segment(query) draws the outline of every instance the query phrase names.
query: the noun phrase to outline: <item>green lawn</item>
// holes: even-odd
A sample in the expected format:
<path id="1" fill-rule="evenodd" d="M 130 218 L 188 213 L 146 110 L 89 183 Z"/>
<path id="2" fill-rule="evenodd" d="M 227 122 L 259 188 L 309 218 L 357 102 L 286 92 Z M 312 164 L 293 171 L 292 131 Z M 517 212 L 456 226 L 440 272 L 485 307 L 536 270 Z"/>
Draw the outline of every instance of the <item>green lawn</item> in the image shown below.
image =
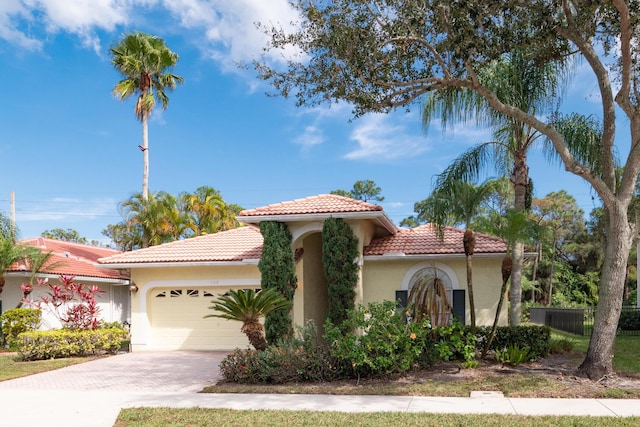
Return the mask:
<path id="1" fill-rule="evenodd" d="M 471 415 L 385 412 L 371 413 L 312 412 L 302 411 L 270 411 L 264 410 L 240 411 L 227 409 L 179 408 L 133 408 L 122 410 L 113 427 L 161 427 L 168 426 L 177 427 L 184 426 L 195 427 L 214 426 L 218 427 L 231 426 L 341 426 L 400 426 L 404 427 L 417 426 L 491 426 L 505 427 L 572 426 L 596 427 L 605 426 L 636 426 L 640 424 L 640 417 L 624 418 L 602 417 L 554 417 L 550 416 L 540 417 L 509 415 Z"/>
<path id="2" fill-rule="evenodd" d="M 93 359 L 91 358 L 71 358 L 47 360 L 24 362 L 19 360 L 16 355 L 8 354 L 0 354 L 0 381 L 16 378 L 56 369 L 75 364 L 81 363 Z"/>
<path id="3" fill-rule="evenodd" d="M 640 336 L 617 336 L 615 343 L 613 365 L 615 372 L 619 373 L 640 374 Z M 554 330 L 552 333 L 552 338 L 570 338 L 575 344 L 574 350 L 582 353 L 586 353 L 588 348 L 590 336 L 580 336 L 574 335 L 560 331 Z"/>

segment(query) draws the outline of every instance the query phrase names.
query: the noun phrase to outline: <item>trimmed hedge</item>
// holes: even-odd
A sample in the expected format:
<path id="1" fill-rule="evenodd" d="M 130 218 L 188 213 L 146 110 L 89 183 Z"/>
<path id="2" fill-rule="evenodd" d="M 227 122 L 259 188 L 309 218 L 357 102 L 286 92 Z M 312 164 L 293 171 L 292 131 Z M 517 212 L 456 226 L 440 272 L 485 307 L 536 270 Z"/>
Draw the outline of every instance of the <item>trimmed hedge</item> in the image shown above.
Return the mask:
<path id="1" fill-rule="evenodd" d="M 623 310 L 620 315 L 618 325 L 618 329 L 624 331 L 635 331 L 640 330 L 640 311 L 636 310 Z"/>
<path id="2" fill-rule="evenodd" d="M 498 327 L 496 333 L 495 337 L 491 345 L 491 350 L 503 350 L 515 345 L 520 348 L 529 348 L 529 353 L 532 359 L 538 359 L 548 356 L 550 352 L 551 342 L 551 330 L 549 326 L 527 325 L 521 325 L 517 326 L 506 326 Z M 477 329 L 476 333 L 479 346 L 483 346 L 488 338 L 491 327 L 482 327 Z"/>
<path id="3" fill-rule="evenodd" d="M 38 309 L 28 308 L 17 308 L 7 310 L 0 315 L 0 324 L 3 338 L 7 347 L 14 350 L 17 342 L 18 335 L 24 332 L 36 330 L 40 326 L 42 312 Z"/>
<path id="4" fill-rule="evenodd" d="M 21 358 L 28 361 L 58 358 L 76 357 L 107 353 L 116 353 L 121 346 L 121 341 L 127 339 L 128 334 L 125 330 L 118 328 L 101 328 L 92 330 L 70 330 L 66 329 L 41 331 L 24 332 L 18 336 L 17 345 L 17 350 Z"/>

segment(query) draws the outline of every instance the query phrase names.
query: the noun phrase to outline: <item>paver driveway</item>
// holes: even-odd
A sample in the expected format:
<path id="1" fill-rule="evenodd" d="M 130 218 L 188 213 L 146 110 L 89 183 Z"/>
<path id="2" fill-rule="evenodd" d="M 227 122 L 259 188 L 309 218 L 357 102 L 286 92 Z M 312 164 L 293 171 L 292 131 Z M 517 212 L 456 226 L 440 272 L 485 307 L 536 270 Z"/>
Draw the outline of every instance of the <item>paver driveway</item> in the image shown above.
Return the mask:
<path id="1" fill-rule="evenodd" d="M 97 390 L 197 392 L 205 386 L 215 384 L 219 378 L 218 364 L 228 354 L 224 352 L 174 351 L 170 352 L 143 352 L 125 353 L 67 367 L 60 369 L 6 381 L 0 382 L 0 389 L 46 389 L 69 390 Z"/>

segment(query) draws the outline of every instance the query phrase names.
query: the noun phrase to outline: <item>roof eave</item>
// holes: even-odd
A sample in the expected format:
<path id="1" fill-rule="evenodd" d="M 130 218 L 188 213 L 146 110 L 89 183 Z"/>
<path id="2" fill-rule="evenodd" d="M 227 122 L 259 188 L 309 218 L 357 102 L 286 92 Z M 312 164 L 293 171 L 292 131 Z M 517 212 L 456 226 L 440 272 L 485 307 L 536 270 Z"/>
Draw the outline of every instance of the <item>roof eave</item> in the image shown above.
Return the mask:
<path id="1" fill-rule="evenodd" d="M 252 224 L 258 224 L 266 221 L 289 222 L 322 221 L 330 217 L 339 218 L 350 220 L 368 219 L 377 221 L 383 227 L 391 234 L 397 234 L 398 228 L 387 216 L 383 211 L 369 211 L 367 212 L 341 212 L 327 213 L 305 214 L 288 214 L 266 215 L 261 215 L 239 216 L 238 220 L 243 223 Z"/>
<path id="2" fill-rule="evenodd" d="M 99 264 L 93 265 L 97 268 L 106 269 L 120 269 L 143 268 L 155 268 L 178 267 L 203 267 L 226 266 L 258 265 L 259 259 L 244 259 L 240 261 L 176 261 L 154 262 L 125 262 L 109 264 Z"/>
<path id="3" fill-rule="evenodd" d="M 91 276 L 73 275 L 75 281 L 91 281 L 103 283 L 120 284 L 124 285 L 129 283 L 129 279 L 125 278 L 110 278 Z M 30 277 L 32 273 L 28 272 L 7 272 L 4 276 L 11 277 Z M 62 274 L 44 273 L 46 274 L 40 273 L 35 276 L 41 278 L 55 279 L 59 278 Z"/>
<path id="4" fill-rule="evenodd" d="M 444 258 L 463 259 L 467 256 L 463 253 L 419 254 L 407 254 L 399 252 L 392 252 L 381 255 L 364 255 L 364 261 L 386 261 L 409 260 L 413 260 L 432 259 L 436 258 L 440 259 Z M 472 257 L 481 259 L 500 258 L 505 256 L 507 252 L 490 252 L 488 253 L 475 253 Z M 536 252 L 524 253 L 525 258 L 535 258 Z"/>

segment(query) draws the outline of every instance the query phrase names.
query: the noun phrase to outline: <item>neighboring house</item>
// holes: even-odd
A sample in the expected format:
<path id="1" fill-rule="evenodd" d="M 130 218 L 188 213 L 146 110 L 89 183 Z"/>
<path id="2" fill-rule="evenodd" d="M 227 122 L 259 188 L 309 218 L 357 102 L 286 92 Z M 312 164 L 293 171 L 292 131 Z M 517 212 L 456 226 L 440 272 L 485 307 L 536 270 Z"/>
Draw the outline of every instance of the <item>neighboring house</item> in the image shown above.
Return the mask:
<path id="1" fill-rule="evenodd" d="M 403 298 L 418 276 L 426 270 L 435 271 L 448 288 L 455 312 L 468 323 L 470 318 L 466 296 L 466 264 L 462 241 L 463 230 L 446 228 L 443 242 L 438 239 L 435 227 L 427 225 L 411 229 L 397 228 L 379 206 L 336 195 L 320 195 L 240 212 L 238 219 L 247 226 L 223 232 L 182 240 L 99 259 L 100 268 L 130 270 L 132 282 L 132 350 L 166 350 L 171 349 L 226 350 L 249 346 L 246 337 L 240 331 L 240 323 L 216 318 L 202 318 L 213 311 L 207 309 L 216 298 L 231 289 L 260 288 L 259 260 L 261 255 L 263 239 L 258 226 L 261 221 L 276 221 L 286 223 L 293 237 L 292 248 L 295 252 L 298 287 L 295 293 L 292 315 L 295 324 L 302 325 L 310 319 L 322 325 L 326 317 L 327 295 L 321 256 L 323 221 L 330 217 L 342 218 L 350 225 L 358 239 L 361 256 L 353 260 L 361 265 L 356 298 L 358 304 Z M 501 263 L 507 247 L 501 239 L 478 233 L 473 265 L 474 290 L 478 325 L 489 325 L 493 321 L 501 287 Z M 501 314 L 501 325 L 507 322 L 506 303 Z"/>
<path id="2" fill-rule="evenodd" d="M 99 258 L 111 256 L 122 253 L 117 250 L 39 237 L 19 241 L 21 243 L 37 247 L 44 252 L 53 252 L 48 265 L 54 267 L 45 267 L 36 275 L 37 279 L 45 280 L 49 284 L 60 284 L 60 275 L 73 276 L 76 283 L 82 283 L 89 286 L 96 285 L 103 291 L 96 299 L 100 310 L 100 318 L 108 322 L 117 321 L 122 323 L 130 321 L 129 273 L 123 271 L 99 268 L 95 266 Z M 4 275 L 6 283 L 0 296 L 2 311 L 17 307 L 23 297 L 21 285 L 29 282 L 31 271 L 27 266 L 22 263 L 15 265 L 6 271 Z M 44 309 L 41 329 L 57 328 L 61 326 L 56 317 Z M 48 285 L 38 286 L 34 282 L 34 290 L 28 298 L 37 301 L 50 290 Z"/>

